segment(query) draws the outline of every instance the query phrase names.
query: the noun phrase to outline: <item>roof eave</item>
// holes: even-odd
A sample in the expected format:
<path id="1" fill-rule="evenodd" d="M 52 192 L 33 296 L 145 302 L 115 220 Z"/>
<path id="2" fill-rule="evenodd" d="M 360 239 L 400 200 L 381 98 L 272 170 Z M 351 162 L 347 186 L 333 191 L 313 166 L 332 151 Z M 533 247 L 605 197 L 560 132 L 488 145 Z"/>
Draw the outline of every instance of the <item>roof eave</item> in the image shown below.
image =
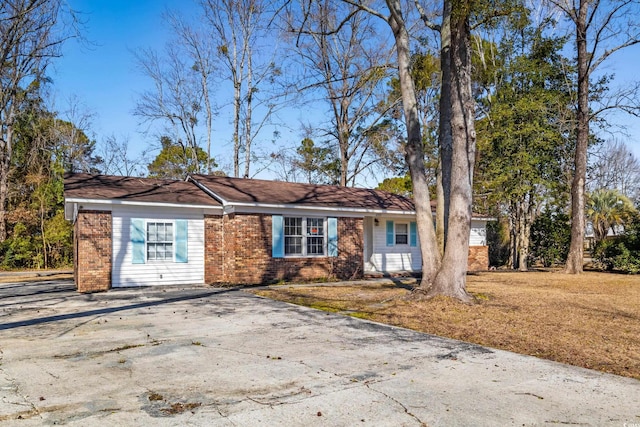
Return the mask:
<path id="1" fill-rule="evenodd" d="M 267 211 L 275 209 L 290 209 L 312 211 L 328 211 L 347 212 L 365 214 L 382 214 L 405 215 L 415 215 L 415 211 L 411 210 L 376 209 L 372 208 L 341 207 L 321 205 L 282 204 L 274 204 L 254 202 L 255 203 L 243 202 L 228 202 L 225 207 L 233 207 L 234 212 L 242 212 L 242 208 L 254 208 Z"/>
<path id="2" fill-rule="evenodd" d="M 215 210 L 222 210 L 222 206 L 218 206 L 202 204 L 179 203 L 159 202 L 153 202 L 135 201 L 115 199 L 95 199 L 71 197 L 65 199 L 65 203 L 76 203 L 97 204 L 112 205 L 135 206 L 145 206 L 162 207 L 183 208 L 206 209 Z"/>

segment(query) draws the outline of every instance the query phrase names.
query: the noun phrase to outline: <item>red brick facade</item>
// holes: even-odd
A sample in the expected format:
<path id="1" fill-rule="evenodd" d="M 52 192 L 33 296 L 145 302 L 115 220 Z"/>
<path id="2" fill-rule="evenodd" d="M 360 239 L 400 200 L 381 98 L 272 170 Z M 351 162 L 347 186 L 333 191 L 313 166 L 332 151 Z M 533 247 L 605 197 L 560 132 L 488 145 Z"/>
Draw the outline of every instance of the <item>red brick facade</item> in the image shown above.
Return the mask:
<path id="1" fill-rule="evenodd" d="M 111 288 L 112 252 L 112 219 L 111 212 L 105 211 L 79 211 L 74 227 L 75 255 L 75 282 L 79 292 L 91 292 L 104 291 Z"/>
<path id="2" fill-rule="evenodd" d="M 484 271 L 488 270 L 489 266 L 489 259 L 488 246 L 472 246 L 469 248 L 468 267 L 468 271 Z"/>
<path id="3" fill-rule="evenodd" d="M 329 278 L 344 279 L 354 279 L 363 277 L 363 218 L 338 217 L 338 257 L 300 257 L 272 258 L 272 216 L 267 214 L 233 214 L 221 216 L 208 215 L 204 217 L 205 271 L 205 282 L 211 284 L 257 284 L 285 280 L 308 280 Z M 75 254 L 75 276 L 77 289 L 81 292 L 105 291 L 111 288 L 112 254 L 112 222 L 111 211 L 79 211 L 74 228 Z M 469 250 L 468 267 L 470 271 L 488 270 L 488 246 L 472 246 Z"/>
<path id="4" fill-rule="evenodd" d="M 362 277 L 363 253 L 362 247 L 363 235 L 363 220 L 359 218 L 338 218 L 338 257 L 322 257 L 272 258 L 272 229 L 271 214 L 234 214 L 221 217 L 205 217 L 205 282 L 210 283 L 253 284 L 266 283 L 281 280 L 306 280 L 326 278 L 348 279 Z"/>

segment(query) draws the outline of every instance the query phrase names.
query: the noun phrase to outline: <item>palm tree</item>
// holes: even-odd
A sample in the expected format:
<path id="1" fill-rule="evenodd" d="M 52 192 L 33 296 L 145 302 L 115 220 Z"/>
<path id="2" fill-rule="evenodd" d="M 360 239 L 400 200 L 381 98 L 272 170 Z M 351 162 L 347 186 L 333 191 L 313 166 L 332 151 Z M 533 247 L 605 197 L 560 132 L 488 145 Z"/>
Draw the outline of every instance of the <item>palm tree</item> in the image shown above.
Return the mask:
<path id="1" fill-rule="evenodd" d="M 629 198 L 621 194 L 618 190 L 612 189 L 599 189 L 592 192 L 588 197 L 586 207 L 586 213 L 587 217 L 592 223 L 594 232 L 595 242 L 598 243 L 606 237 L 610 228 L 615 230 L 615 226 L 624 225 L 631 217 L 635 210 L 633 204 Z"/>

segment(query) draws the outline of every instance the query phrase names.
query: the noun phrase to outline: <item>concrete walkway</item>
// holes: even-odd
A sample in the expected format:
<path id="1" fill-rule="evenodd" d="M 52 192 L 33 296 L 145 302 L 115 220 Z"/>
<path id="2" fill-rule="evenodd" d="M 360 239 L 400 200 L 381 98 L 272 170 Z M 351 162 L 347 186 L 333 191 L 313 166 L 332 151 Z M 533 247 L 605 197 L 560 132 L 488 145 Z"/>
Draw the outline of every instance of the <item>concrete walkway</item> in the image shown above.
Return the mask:
<path id="1" fill-rule="evenodd" d="M 104 294 L 81 295 L 74 292 L 71 283 L 50 281 L 25 284 L 0 284 L 0 425 L 17 426 L 55 425 L 82 426 L 148 425 L 161 426 L 317 426 L 520 426 L 545 425 L 640 426 L 640 382 L 538 359 L 264 299 L 236 290 L 176 287 L 116 290 Z"/>

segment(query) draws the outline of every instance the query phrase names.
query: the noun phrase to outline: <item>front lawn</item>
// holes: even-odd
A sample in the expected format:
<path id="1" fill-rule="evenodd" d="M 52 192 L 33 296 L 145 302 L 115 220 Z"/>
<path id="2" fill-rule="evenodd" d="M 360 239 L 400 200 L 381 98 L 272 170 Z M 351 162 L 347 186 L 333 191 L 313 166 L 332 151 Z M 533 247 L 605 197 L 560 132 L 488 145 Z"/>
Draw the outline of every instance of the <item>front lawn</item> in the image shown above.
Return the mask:
<path id="1" fill-rule="evenodd" d="M 468 276 L 468 291 L 476 297 L 477 304 L 469 306 L 443 298 L 427 301 L 416 301 L 408 298 L 413 279 L 396 279 L 395 283 L 363 284 L 351 286 L 297 286 L 283 285 L 253 292 L 263 296 L 330 311 L 335 311 L 380 322 L 465 341 L 640 379 L 640 277 L 634 276 L 588 272 L 577 276 L 554 272 L 487 272 Z"/>

